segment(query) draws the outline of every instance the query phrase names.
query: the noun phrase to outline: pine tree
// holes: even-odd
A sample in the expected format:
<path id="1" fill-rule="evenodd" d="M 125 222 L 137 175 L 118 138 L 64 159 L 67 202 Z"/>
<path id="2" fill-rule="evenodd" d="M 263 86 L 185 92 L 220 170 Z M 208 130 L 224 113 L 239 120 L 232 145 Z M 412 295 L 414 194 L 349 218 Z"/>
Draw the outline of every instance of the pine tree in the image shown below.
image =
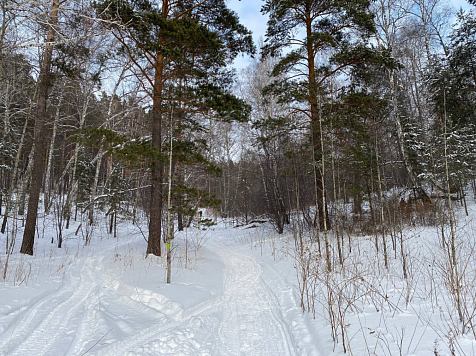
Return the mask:
<path id="1" fill-rule="evenodd" d="M 449 194 L 463 189 L 468 180 L 474 177 L 473 167 L 476 162 L 476 137 L 474 123 L 474 115 L 476 108 L 476 20 L 472 12 L 467 13 L 461 12 L 458 15 L 458 25 L 452 34 L 447 58 L 441 58 L 435 57 L 428 69 L 428 80 L 431 92 L 435 119 L 432 126 L 433 134 L 431 145 L 433 149 L 431 160 L 428 164 L 430 169 L 422 174 L 428 178 L 442 191 Z M 446 182 L 446 168 L 450 169 L 449 182 Z M 446 183 L 450 188 L 450 192 L 447 192 Z M 446 154 L 442 154 L 446 147 Z M 448 162 L 448 168 L 446 163 L 445 157 Z"/>
<path id="2" fill-rule="evenodd" d="M 247 113 L 246 106 L 228 92 L 231 82 L 231 73 L 223 69 L 239 52 L 253 52 L 253 47 L 250 34 L 238 21 L 236 14 L 229 10 L 223 0 L 189 0 L 177 1 L 163 0 L 158 2 L 133 0 L 127 1 L 114 0 L 99 2 L 98 10 L 103 19 L 108 21 L 115 37 L 122 45 L 123 52 L 133 60 L 137 74 L 144 83 L 144 88 L 152 99 L 151 125 L 152 137 L 152 146 L 159 154 L 162 152 L 163 126 L 170 109 L 177 105 L 170 105 L 171 102 L 180 102 L 187 106 L 187 110 L 199 113 L 211 110 L 220 117 L 231 119 L 243 119 Z M 164 158 L 151 162 L 151 189 L 149 234 L 147 254 L 161 255 L 160 243 L 162 228 L 164 165 Z M 181 87 L 180 82 L 186 85 Z"/>
<path id="3" fill-rule="evenodd" d="M 321 113 L 329 80 L 346 68 L 356 66 L 371 61 L 381 61 L 388 60 L 388 53 L 380 53 L 367 44 L 369 36 L 375 31 L 372 15 L 369 10 L 370 1 L 364 0 L 340 1 L 293 0 L 289 1 L 267 0 L 261 11 L 269 14 L 267 34 L 267 44 L 264 48 L 264 54 L 278 55 L 283 49 L 290 48 L 282 57 L 273 70 L 275 76 L 286 74 L 285 79 L 278 79 L 269 89 L 284 102 L 295 103 L 295 111 L 307 116 L 310 122 L 311 144 L 314 152 L 315 178 L 317 195 L 316 200 L 319 212 L 319 221 L 321 229 L 331 227 L 325 202 L 322 121 Z M 304 40 L 299 36 L 304 32 Z"/>

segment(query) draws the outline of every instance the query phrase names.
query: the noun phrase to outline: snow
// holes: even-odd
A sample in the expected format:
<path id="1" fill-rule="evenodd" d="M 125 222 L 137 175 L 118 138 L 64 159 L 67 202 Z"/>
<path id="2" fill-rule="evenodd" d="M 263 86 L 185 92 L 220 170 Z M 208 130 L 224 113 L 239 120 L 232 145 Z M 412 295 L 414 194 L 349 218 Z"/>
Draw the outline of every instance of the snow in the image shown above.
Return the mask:
<path id="1" fill-rule="evenodd" d="M 409 279 L 402 279 L 400 259 L 394 257 L 390 240 L 387 245 L 391 255 L 388 271 L 383 267 L 381 255 L 375 255 L 372 236 L 352 236 L 352 251 L 346 254 L 346 273 L 336 270 L 329 274 L 314 253 L 315 245 L 309 246 L 309 253 L 316 269 L 314 307 L 310 313 L 303 313 L 300 304 L 300 267 L 292 235 L 277 236 L 266 223 L 254 229 L 247 225 L 234 229 L 228 220 L 205 230 L 191 228 L 177 235 L 173 248 L 172 284 L 166 284 L 166 257 L 145 256 L 145 242 L 138 228 L 123 221 L 118 227 L 118 239 L 107 235 L 105 227 L 97 227 L 90 245 L 85 247 L 82 237 L 73 235 L 78 226 L 74 224 L 65 235 L 64 248 L 58 249 L 50 243 L 56 236 L 55 227 L 47 220 L 40 224 L 45 237 L 37 239 L 34 257 L 18 254 L 19 242 L 9 261 L 7 280 L 0 282 L 0 355 L 305 355 L 311 356 L 344 355 L 342 329 L 347 353 L 354 355 L 452 355 L 451 347 L 456 355 L 476 355 L 476 342 L 471 331 L 462 332 L 442 273 L 441 250 L 438 246 L 438 232 L 435 227 L 407 227 L 404 232 L 404 247 L 409 266 Z M 471 204 L 471 217 L 459 216 L 458 230 L 461 249 L 474 244 L 476 227 L 476 206 Z M 468 269 L 467 291 L 476 290 L 475 279 L 468 278 L 476 268 L 474 254 L 468 251 L 462 258 Z M 332 340 L 330 310 L 345 310 L 343 330 L 337 322 L 336 343 Z M 328 304 L 329 291 L 339 290 L 341 297 Z M 7 256 L 0 256 L 0 272 L 3 272 Z M 0 235 L 0 246 L 5 246 L 5 235 Z"/>
<path id="2" fill-rule="evenodd" d="M 301 355 L 299 349 L 274 292 L 269 288 L 261 277 L 262 269 L 257 261 L 243 250 L 240 239 L 249 234 L 249 230 L 228 228 L 223 224 L 213 231 L 199 232 L 211 235 L 199 251 L 189 251 L 188 261 L 184 261 L 183 240 L 186 235 L 178 236 L 174 259 L 175 264 L 170 285 L 165 284 L 165 262 L 163 258 L 144 256 L 145 243 L 139 232 L 129 225 L 121 225 L 117 241 L 112 238 L 93 239 L 91 246 L 82 247 L 82 239 L 69 236 L 61 250 L 50 244 L 54 231 L 45 229 L 45 237 L 37 241 L 34 257 L 13 254 L 9 268 L 14 272 L 26 264 L 32 269 L 20 285 L 15 272 L 11 273 L 8 280 L 0 285 L 0 355 L 164 355 Z M 7 255 L 1 255 L 1 262 L 5 261 Z M 189 239 L 195 239 L 194 234 L 190 233 Z"/>

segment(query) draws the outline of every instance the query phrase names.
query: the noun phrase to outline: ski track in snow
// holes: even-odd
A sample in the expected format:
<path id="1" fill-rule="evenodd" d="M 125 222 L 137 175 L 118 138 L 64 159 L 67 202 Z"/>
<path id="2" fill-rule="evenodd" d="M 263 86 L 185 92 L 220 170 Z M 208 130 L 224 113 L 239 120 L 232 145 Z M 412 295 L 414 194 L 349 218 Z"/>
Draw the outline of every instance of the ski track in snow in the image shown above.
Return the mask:
<path id="1" fill-rule="evenodd" d="M 249 256 L 234 251 L 230 248 L 218 249 L 221 259 L 227 263 L 227 269 L 225 279 L 223 310 L 223 321 L 218 334 L 220 355 L 296 355 L 294 342 L 290 332 L 275 301 L 275 296 L 265 287 L 265 283 L 260 278 L 261 270 L 257 263 Z"/>
<path id="2" fill-rule="evenodd" d="M 102 262 L 111 249 L 104 250 L 101 255 L 78 261 L 65 278 L 59 289 L 33 301 L 29 307 L 18 310 L 14 320 L 0 336 L 0 356 L 50 355 L 117 355 L 137 356 L 141 355 L 254 356 L 295 356 L 303 354 L 296 343 L 290 327 L 287 323 L 277 297 L 261 278 L 262 268 L 252 257 L 231 246 L 226 246 L 214 242 L 212 247 L 225 264 L 225 272 L 223 293 L 214 300 L 209 300 L 186 311 L 177 307 L 173 313 L 165 314 L 164 310 L 173 310 L 173 302 L 159 296 L 142 299 L 133 297 L 133 290 L 137 292 L 137 288 L 122 284 L 109 275 Z M 116 329 L 116 336 L 108 339 L 107 334 L 97 330 L 98 321 L 102 318 L 113 321 L 111 330 Z M 105 340 L 101 344 L 101 335 Z M 319 354 L 315 349 L 313 354 Z"/>

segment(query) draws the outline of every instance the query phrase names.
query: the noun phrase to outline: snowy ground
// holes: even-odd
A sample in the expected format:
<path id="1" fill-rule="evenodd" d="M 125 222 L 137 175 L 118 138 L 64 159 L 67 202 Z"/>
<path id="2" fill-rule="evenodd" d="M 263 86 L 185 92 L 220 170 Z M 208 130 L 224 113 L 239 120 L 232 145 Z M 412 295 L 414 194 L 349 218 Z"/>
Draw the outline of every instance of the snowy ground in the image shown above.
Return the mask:
<path id="1" fill-rule="evenodd" d="M 392 256 L 389 269 L 382 268 L 381 257 L 373 252 L 373 237 L 352 237 L 352 253 L 347 253 L 346 262 L 350 267 L 344 273 L 316 271 L 313 313 L 302 313 L 300 305 L 299 268 L 292 235 L 279 237 L 267 226 L 233 228 L 228 221 L 206 230 L 192 229 L 176 237 L 171 285 L 166 284 L 165 258 L 144 257 L 145 243 L 140 231 L 132 225 L 120 224 L 118 239 L 110 238 L 104 228 L 98 228 L 90 246 L 84 247 L 83 238 L 74 235 L 77 225 L 70 228 L 63 249 L 56 249 L 50 242 L 56 235 L 53 223 L 43 222 L 44 238 L 38 239 L 34 257 L 13 254 L 9 262 L 6 282 L 0 282 L 0 355 L 275 355 L 344 355 L 343 344 L 351 355 L 476 355 L 476 343 L 471 332 L 458 333 L 450 296 L 438 271 L 437 232 L 435 228 L 410 228 L 405 231 L 405 248 L 408 258 L 410 278 L 401 278 L 399 258 Z M 475 225 L 471 217 L 460 220 L 460 237 L 468 241 L 474 241 Z M 331 321 L 330 307 L 335 312 L 344 311 L 343 327 L 336 332 L 336 343 L 332 341 Z M 342 292 L 342 300 L 329 298 L 329 290 Z M 472 254 L 468 254 L 467 270 L 476 268 Z M 7 256 L 0 256 L 0 270 L 3 274 Z M 469 287 L 476 291 L 475 280 L 469 280 Z M 0 247 L 5 245 L 5 237 L 0 235 Z"/>
<path id="2" fill-rule="evenodd" d="M 212 230 L 200 231 L 200 239 L 207 242 L 197 252 L 195 231 L 188 236 L 190 249 L 186 258 L 182 243 L 177 247 L 171 285 L 165 284 L 165 268 L 163 259 L 153 257 L 143 258 L 145 243 L 139 231 L 130 226 L 122 226 L 117 240 L 110 238 L 93 240 L 91 246 L 84 248 L 82 239 L 70 237 L 60 251 L 50 244 L 51 236 L 40 239 L 36 246 L 36 257 L 14 255 L 10 261 L 8 282 L 0 284 L 0 355 L 252 355 L 322 355 L 322 348 L 317 337 L 301 323 L 306 319 L 297 308 L 293 289 L 271 271 L 265 276 L 260 261 L 250 254 L 249 243 L 256 233 L 246 229 L 234 229 L 221 224 Z M 4 264 L 7 256 L 1 255 L 1 260 Z M 271 287 L 267 280 L 274 281 Z"/>

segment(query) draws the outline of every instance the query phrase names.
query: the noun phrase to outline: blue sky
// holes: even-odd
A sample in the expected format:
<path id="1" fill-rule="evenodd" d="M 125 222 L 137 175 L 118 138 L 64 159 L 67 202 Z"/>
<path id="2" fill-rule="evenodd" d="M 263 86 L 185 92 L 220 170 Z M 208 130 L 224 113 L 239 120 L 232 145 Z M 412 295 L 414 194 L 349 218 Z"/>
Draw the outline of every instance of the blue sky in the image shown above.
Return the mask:
<path id="1" fill-rule="evenodd" d="M 263 15 L 260 11 L 263 1 L 259 0 L 231 0 L 227 3 L 231 9 L 238 13 L 241 23 L 246 27 L 253 32 L 253 36 L 255 43 L 258 43 L 260 37 L 264 39 L 267 25 L 267 17 Z M 235 67 L 240 68 L 247 67 L 249 59 L 241 56 L 235 60 Z"/>
<path id="2" fill-rule="evenodd" d="M 472 8 L 472 6 L 468 4 L 468 2 L 464 0 L 450 0 L 450 1 L 457 10 L 461 7 L 465 10 Z"/>
<path id="3" fill-rule="evenodd" d="M 258 0 L 230 0 L 228 4 L 230 8 L 237 12 L 239 16 L 242 23 L 248 28 L 253 31 L 253 37 L 257 40 L 260 36 L 264 36 L 266 28 L 267 17 L 260 12 L 262 5 L 265 2 Z"/>

